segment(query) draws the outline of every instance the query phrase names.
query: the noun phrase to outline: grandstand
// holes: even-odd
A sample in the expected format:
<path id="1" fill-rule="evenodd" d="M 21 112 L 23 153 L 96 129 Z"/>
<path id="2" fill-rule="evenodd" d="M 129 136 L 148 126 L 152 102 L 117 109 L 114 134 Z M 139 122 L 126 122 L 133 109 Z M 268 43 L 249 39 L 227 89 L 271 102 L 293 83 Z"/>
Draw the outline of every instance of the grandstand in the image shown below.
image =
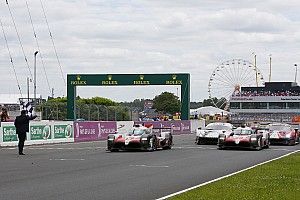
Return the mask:
<path id="1" fill-rule="evenodd" d="M 266 82 L 264 87 L 242 87 L 240 91 L 232 95 L 229 100 L 230 106 L 231 120 L 243 120 L 251 122 L 252 121 L 277 122 L 284 122 L 291 123 L 293 118 L 300 115 L 300 87 L 294 82 Z"/>

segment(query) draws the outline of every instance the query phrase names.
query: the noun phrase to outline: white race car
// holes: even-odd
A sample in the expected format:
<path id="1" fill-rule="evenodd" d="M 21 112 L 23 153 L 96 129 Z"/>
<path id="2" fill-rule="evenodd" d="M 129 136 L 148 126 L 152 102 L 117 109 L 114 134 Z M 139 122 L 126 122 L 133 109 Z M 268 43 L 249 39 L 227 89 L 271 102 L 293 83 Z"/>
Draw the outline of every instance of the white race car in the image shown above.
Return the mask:
<path id="1" fill-rule="evenodd" d="M 233 127 L 233 125 L 229 123 L 210 123 L 203 129 L 197 129 L 196 135 L 196 139 L 195 143 L 198 144 L 217 144 L 219 135 L 221 134 L 230 135 L 228 134 L 232 133 Z"/>

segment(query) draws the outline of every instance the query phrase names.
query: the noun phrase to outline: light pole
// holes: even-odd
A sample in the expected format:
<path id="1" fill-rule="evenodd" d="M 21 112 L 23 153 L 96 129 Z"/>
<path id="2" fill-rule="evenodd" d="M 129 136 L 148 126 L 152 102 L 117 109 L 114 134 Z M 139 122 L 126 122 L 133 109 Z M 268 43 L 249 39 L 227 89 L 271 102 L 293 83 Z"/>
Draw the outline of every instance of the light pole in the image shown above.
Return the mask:
<path id="1" fill-rule="evenodd" d="M 269 82 L 271 82 L 271 75 L 272 71 L 271 73 L 272 67 L 272 54 L 270 54 L 269 57 Z"/>
<path id="2" fill-rule="evenodd" d="M 255 71 L 256 83 L 257 88 L 258 86 L 258 79 L 257 66 L 256 64 L 257 60 L 257 56 L 254 51 L 253 53 L 252 51 L 252 53 L 254 56 L 254 67 Z"/>
<path id="3" fill-rule="evenodd" d="M 295 75 L 295 82 L 297 82 L 297 64 L 294 64 L 295 68 L 296 68 Z"/>
<path id="4" fill-rule="evenodd" d="M 34 110 L 36 110 L 36 56 L 38 53 L 38 52 L 37 50 L 34 54 Z"/>

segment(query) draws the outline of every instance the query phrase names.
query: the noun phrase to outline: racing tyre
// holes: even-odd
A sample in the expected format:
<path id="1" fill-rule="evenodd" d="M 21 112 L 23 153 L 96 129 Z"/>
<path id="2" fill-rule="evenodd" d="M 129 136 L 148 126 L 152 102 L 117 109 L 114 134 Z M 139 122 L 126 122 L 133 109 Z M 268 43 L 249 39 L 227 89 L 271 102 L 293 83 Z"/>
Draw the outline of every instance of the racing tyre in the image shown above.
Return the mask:
<path id="1" fill-rule="evenodd" d="M 262 149 L 262 139 L 260 137 L 257 144 L 259 145 L 255 148 L 258 152 L 259 151 Z"/>
<path id="2" fill-rule="evenodd" d="M 268 142 L 265 147 L 267 150 L 270 146 L 270 143 Z"/>
<path id="3" fill-rule="evenodd" d="M 152 137 L 151 139 L 150 137 L 150 144 L 149 151 L 155 151 L 157 149 L 157 145 L 155 144 L 157 144 L 156 137 Z"/>
<path id="4" fill-rule="evenodd" d="M 291 146 L 296 145 L 296 141 L 297 140 L 293 139 L 289 141 L 288 145 Z"/>
<path id="5" fill-rule="evenodd" d="M 172 139 L 169 139 L 167 144 L 168 145 L 162 148 L 165 150 L 173 148 L 172 147 L 172 142 L 173 144 Z"/>
<path id="6" fill-rule="evenodd" d="M 224 146 L 218 146 L 218 150 L 223 150 L 224 148 Z"/>
<path id="7" fill-rule="evenodd" d="M 197 143 L 198 145 L 202 145 L 205 144 L 199 137 Z"/>

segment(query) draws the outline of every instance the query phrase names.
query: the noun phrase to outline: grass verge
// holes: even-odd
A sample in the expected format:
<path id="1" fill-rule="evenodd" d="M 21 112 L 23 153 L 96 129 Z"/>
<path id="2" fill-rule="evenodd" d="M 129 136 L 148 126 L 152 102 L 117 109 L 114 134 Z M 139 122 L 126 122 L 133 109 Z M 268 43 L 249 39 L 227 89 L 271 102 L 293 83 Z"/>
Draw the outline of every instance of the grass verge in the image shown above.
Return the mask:
<path id="1" fill-rule="evenodd" d="M 293 200 L 300 199 L 300 153 L 298 152 L 278 160 L 259 166 L 238 174 L 215 182 L 173 197 L 168 199 L 175 200 L 231 200 L 250 200 L 254 199 L 261 200 Z"/>

